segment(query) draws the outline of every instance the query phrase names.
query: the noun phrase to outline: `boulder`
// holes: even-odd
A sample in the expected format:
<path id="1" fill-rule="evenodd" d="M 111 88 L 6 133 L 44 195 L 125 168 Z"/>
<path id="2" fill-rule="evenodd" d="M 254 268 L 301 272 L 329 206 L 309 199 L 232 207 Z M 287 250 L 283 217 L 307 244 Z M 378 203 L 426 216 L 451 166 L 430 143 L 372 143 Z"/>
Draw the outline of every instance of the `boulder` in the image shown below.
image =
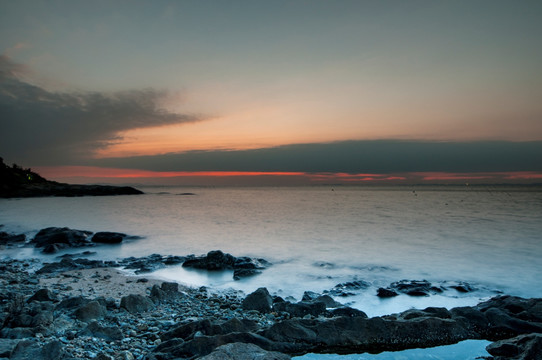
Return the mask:
<path id="1" fill-rule="evenodd" d="M 304 302 L 292 303 L 286 301 L 273 304 L 273 309 L 276 311 L 285 312 L 289 313 L 292 317 L 297 317 L 301 318 L 309 315 L 317 317 L 326 313 L 326 307 L 325 303 L 321 302 Z"/>
<path id="2" fill-rule="evenodd" d="M 0 358 L 4 358 L 2 357 L 8 358 L 13 350 L 16 346 L 18 344 L 19 340 L 13 339 L 4 339 L 0 338 Z"/>
<path id="3" fill-rule="evenodd" d="M 244 310 L 256 310 L 262 313 L 267 313 L 271 311 L 273 303 L 273 300 L 266 288 L 258 288 L 257 290 L 250 294 L 243 300 L 241 305 Z"/>
<path id="4" fill-rule="evenodd" d="M 37 248 L 42 248 L 48 245 L 53 245 L 57 247 L 57 249 L 62 249 L 72 247 L 92 246 L 92 244 L 87 238 L 93 233 L 88 231 L 71 229 L 66 227 L 61 228 L 57 227 L 49 227 L 39 231 L 31 241 L 32 244 Z"/>
<path id="5" fill-rule="evenodd" d="M 377 296 L 381 298 L 388 298 L 398 296 L 399 294 L 393 290 L 384 288 L 380 287 L 382 288 L 378 288 L 377 292 Z"/>
<path id="6" fill-rule="evenodd" d="M 287 360 L 292 358 L 288 355 L 277 352 L 269 352 L 253 344 L 241 343 L 231 343 L 217 347 L 213 352 L 208 355 L 198 358 L 201 360 Z"/>
<path id="7" fill-rule="evenodd" d="M 443 292 L 442 288 L 433 285 L 429 282 L 425 280 L 403 280 L 390 284 L 390 288 L 395 291 L 401 293 L 411 296 L 428 296 L 432 294 L 438 294 Z"/>
<path id="8" fill-rule="evenodd" d="M 357 291 L 367 289 L 370 285 L 369 283 L 362 280 L 348 282 L 337 284 L 334 288 L 329 291 L 329 295 L 330 294 L 334 296 L 339 296 L 343 297 L 355 295 L 353 291 Z"/>
<path id="9" fill-rule="evenodd" d="M 542 334 L 533 333 L 495 342 L 487 346 L 486 349 L 494 358 L 494 360 L 511 360 L 509 359 L 518 360 L 538 360 L 542 359 Z"/>
<path id="10" fill-rule="evenodd" d="M 122 242 L 127 236 L 126 234 L 114 232 L 98 232 L 93 235 L 91 241 L 94 243 L 113 244 L 117 244 Z"/>
<path id="11" fill-rule="evenodd" d="M 239 280 L 242 278 L 256 275 L 271 264 L 263 259 L 254 259 L 247 257 L 239 257 L 237 258 L 230 254 L 224 253 L 219 250 L 214 250 L 209 252 L 208 252 L 206 256 L 198 257 L 192 256 L 185 261 L 182 266 L 192 268 L 211 271 L 230 270 L 234 270 L 234 280 Z"/>
<path id="12" fill-rule="evenodd" d="M 37 291 L 34 295 L 30 297 L 27 301 L 29 303 L 33 301 L 43 302 L 46 301 L 56 301 L 56 298 L 50 290 L 44 288 Z"/>
<path id="13" fill-rule="evenodd" d="M 141 295 L 132 294 L 121 298 L 120 307 L 126 310 L 131 313 L 135 313 L 144 312 L 151 310 L 155 307 L 155 305 L 152 300 L 148 297 Z"/>
<path id="14" fill-rule="evenodd" d="M 26 236 L 23 234 L 10 234 L 4 231 L 0 232 L 0 245 L 10 245 L 19 243 L 24 243 L 26 240 Z"/>
<path id="15" fill-rule="evenodd" d="M 102 319 L 107 315 L 107 311 L 105 307 L 97 301 L 92 301 L 78 308 L 74 313 L 75 316 L 79 321 L 88 322 L 95 320 Z"/>
<path id="16" fill-rule="evenodd" d="M 197 269 L 210 270 L 221 270 L 232 269 L 235 262 L 235 257 L 230 254 L 225 254 L 219 250 L 209 251 L 206 256 L 200 257 L 195 257 L 191 259 L 187 259 L 183 264 L 183 267 L 192 267 Z"/>
<path id="17" fill-rule="evenodd" d="M 104 339 L 107 341 L 117 341 L 123 339 L 123 335 L 121 329 L 117 326 L 102 326 L 97 321 L 93 321 L 84 329 L 78 335 L 87 336 L 92 336 Z"/>
<path id="18" fill-rule="evenodd" d="M 368 318 L 368 317 L 365 312 L 364 312 L 360 310 L 349 307 L 341 307 L 331 310 L 330 312 L 333 317 L 337 317 L 341 316 L 346 317 L 357 317 Z"/>
<path id="19" fill-rule="evenodd" d="M 36 340 L 22 340 L 17 345 L 10 356 L 10 360 L 26 360 L 30 359 L 35 360 L 59 360 L 67 358 L 66 354 L 60 341 L 52 341 L 44 345 L 40 345 Z"/>

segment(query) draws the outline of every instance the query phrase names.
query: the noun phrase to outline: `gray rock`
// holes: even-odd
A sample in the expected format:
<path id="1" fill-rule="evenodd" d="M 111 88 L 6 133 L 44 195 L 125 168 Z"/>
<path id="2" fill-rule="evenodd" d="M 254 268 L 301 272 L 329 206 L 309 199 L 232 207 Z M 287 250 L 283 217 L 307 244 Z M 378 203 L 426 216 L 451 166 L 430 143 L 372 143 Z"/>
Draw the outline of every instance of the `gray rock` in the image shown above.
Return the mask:
<path id="1" fill-rule="evenodd" d="M 10 360 L 26 360 L 30 359 L 35 360 L 56 360 L 65 359 L 66 355 L 64 350 L 60 341 L 52 341 L 42 346 L 34 340 L 21 340 L 17 345 L 13 351 L 11 355 Z"/>
<path id="2" fill-rule="evenodd" d="M 242 308 L 245 310 L 256 310 L 262 313 L 267 313 L 271 311 L 273 303 L 273 300 L 266 288 L 260 288 L 255 291 L 247 296 L 242 302 Z"/>
<path id="3" fill-rule="evenodd" d="M 105 307 L 97 301 L 92 301 L 87 304 L 80 307 L 74 313 L 76 318 L 81 321 L 85 322 L 89 322 L 93 320 L 103 319 L 107 315 L 107 311 Z"/>
<path id="4" fill-rule="evenodd" d="M 39 290 L 32 296 L 27 300 L 27 302 L 38 301 L 38 302 L 49 301 L 56 301 L 56 298 L 50 290 L 45 288 Z"/>
<path id="5" fill-rule="evenodd" d="M 307 315 L 316 316 L 322 315 L 326 313 L 326 307 L 325 303 L 321 302 L 302 302 L 304 301 L 296 303 L 284 302 L 275 303 L 272 308 L 276 311 L 287 312 L 293 317 L 301 318 Z"/>
<path id="6" fill-rule="evenodd" d="M 542 334 L 526 334 L 528 335 L 523 335 L 510 339 L 498 341 L 487 346 L 486 350 L 493 356 L 495 360 L 542 360 Z"/>
<path id="7" fill-rule="evenodd" d="M 93 235 L 91 241 L 95 243 L 112 244 L 118 244 L 122 242 L 127 236 L 126 234 L 114 232 L 98 232 Z"/>
<path id="8" fill-rule="evenodd" d="M 144 312 L 151 310 L 155 307 L 155 305 L 152 300 L 148 297 L 140 295 L 132 294 L 121 298 L 120 307 L 126 310 L 131 313 L 135 313 Z"/>
<path id="9" fill-rule="evenodd" d="M 93 233 L 88 231 L 71 229 L 66 227 L 62 228 L 54 227 L 49 227 L 39 231 L 31 241 L 37 248 L 42 248 L 48 245 L 56 245 L 58 249 L 73 247 L 79 247 L 92 245 L 88 238 Z"/>
<path id="10" fill-rule="evenodd" d="M 287 360 L 292 358 L 288 355 L 276 352 L 269 352 L 253 344 L 241 343 L 231 343 L 217 347 L 211 354 L 201 357 L 200 360 Z"/>
<path id="11" fill-rule="evenodd" d="M 12 351 L 18 343 L 21 340 L 11 339 L 6 339 L 0 338 L 0 357 L 9 357 Z"/>
<path id="12" fill-rule="evenodd" d="M 118 326 L 103 326 L 95 321 L 90 323 L 87 327 L 80 332 L 80 335 L 92 336 L 104 339 L 108 341 L 115 341 L 122 340 L 124 337 L 121 330 Z"/>

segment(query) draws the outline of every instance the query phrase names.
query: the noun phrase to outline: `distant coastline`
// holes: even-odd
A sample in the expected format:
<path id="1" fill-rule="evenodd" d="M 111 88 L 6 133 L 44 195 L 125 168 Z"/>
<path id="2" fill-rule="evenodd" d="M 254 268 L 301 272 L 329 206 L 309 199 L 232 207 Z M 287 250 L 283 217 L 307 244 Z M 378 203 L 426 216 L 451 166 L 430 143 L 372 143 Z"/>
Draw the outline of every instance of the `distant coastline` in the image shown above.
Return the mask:
<path id="1" fill-rule="evenodd" d="M 143 194 L 143 192 L 132 187 L 126 186 L 85 185 L 75 185 L 50 181 L 44 178 L 30 169 L 25 169 L 13 163 L 11 167 L 5 164 L 2 158 L 0 158 L 0 198 L 37 197 L 64 196 L 66 197 L 85 196 L 133 195 Z"/>

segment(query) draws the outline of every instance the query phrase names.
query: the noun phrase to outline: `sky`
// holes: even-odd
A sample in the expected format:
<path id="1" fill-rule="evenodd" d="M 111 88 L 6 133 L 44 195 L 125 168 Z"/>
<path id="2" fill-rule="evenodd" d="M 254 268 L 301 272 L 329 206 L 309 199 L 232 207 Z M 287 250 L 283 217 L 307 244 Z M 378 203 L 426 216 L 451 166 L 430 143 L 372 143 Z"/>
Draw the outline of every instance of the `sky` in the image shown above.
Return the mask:
<path id="1" fill-rule="evenodd" d="M 31 167 L 50 179 L 80 182 L 113 182 L 187 184 L 260 184 L 458 182 L 542 182 L 542 1 L 461 0 L 455 1 L 246 0 L 66 1 L 0 1 L 0 155 L 6 162 Z"/>

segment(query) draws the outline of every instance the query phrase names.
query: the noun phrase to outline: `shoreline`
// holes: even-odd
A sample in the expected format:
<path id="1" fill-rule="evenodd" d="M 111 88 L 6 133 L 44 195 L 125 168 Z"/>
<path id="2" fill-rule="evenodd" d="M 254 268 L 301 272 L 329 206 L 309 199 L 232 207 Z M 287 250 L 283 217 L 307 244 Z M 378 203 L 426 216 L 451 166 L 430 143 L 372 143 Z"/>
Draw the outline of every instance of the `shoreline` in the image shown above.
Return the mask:
<path id="1" fill-rule="evenodd" d="M 131 359 L 152 360 L 183 359 L 221 359 L 227 354 L 258 354 L 264 359 L 288 359 L 292 356 L 310 353 L 351 353 L 395 351 L 417 347 L 421 348 L 452 344 L 469 339 L 483 339 L 496 341 L 487 348 L 509 346 L 497 342 L 519 336 L 530 336 L 529 341 L 538 344 L 542 339 L 542 299 L 524 299 L 507 296 L 500 296 L 475 306 L 447 310 L 443 308 L 412 309 L 398 314 L 369 318 L 361 311 L 337 304 L 326 304 L 323 296 L 294 303 L 270 295 L 264 287 L 246 296 L 240 291 L 189 287 L 143 275 L 131 275 L 114 267 L 81 269 L 41 273 L 39 278 L 28 270 L 42 264 L 33 259 L 22 260 L 0 259 L 1 276 L 2 312 L 0 338 L 1 358 L 18 359 L 28 358 L 31 350 L 38 355 L 30 355 L 35 359 L 68 359 L 83 358 L 104 360 Z M 389 339 L 382 338 L 375 343 L 373 338 L 391 332 L 397 332 Z M 329 334 L 329 326 L 340 330 Z M 55 351 L 55 358 L 46 354 Z M 488 315 L 494 325 L 488 323 Z"/>

